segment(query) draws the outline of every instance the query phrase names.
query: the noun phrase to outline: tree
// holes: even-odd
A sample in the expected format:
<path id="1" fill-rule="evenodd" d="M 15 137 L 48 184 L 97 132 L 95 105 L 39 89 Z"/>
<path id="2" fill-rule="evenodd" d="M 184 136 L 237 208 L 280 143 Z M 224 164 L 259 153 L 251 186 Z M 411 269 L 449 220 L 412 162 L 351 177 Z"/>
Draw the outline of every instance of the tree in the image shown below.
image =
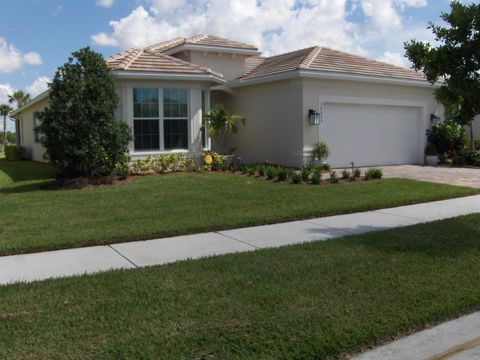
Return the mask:
<path id="1" fill-rule="evenodd" d="M 3 148 L 5 151 L 5 148 L 8 142 L 7 125 L 7 118 L 12 110 L 13 110 L 10 106 L 6 104 L 2 104 L 1 106 L 0 104 L 0 116 L 4 117 L 3 118 L 3 136 L 4 134 L 3 143 Z"/>
<path id="2" fill-rule="evenodd" d="M 49 105 L 43 112 L 39 113 L 40 124 L 38 130 L 42 134 L 41 141 L 46 150 L 46 157 L 52 164 L 60 169 L 63 175 L 67 177 L 104 175 L 111 174 L 117 166 L 126 160 L 127 145 L 131 138 L 131 132 L 126 123 L 116 120 L 114 114 L 119 102 L 115 89 L 113 77 L 102 56 L 87 47 L 73 53 L 66 63 L 58 69 L 50 86 Z"/>
<path id="3" fill-rule="evenodd" d="M 8 96 L 10 100 L 8 100 L 10 104 L 15 103 L 16 103 L 17 107 L 18 108 L 19 108 L 26 104 L 31 98 L 30 94 L 22 91 L 23 90 L 18 90 L 13 93 L 13 94 Z"/>
<path id="4" fill-rule="evenodd" d="M 480 5 L 476 4 L 464 5 L 457 1 L 451 1 L 451 13 L 442 13 L 441 17 L 447 25 L 441 26 L 430 23 L 428 27 L 434 34 L 439 45 L 434 48 L 430 43 L 411 40 L 405 43 L 406 57 L 412 62 L 415 69 L 424 73 L 428 81 L 433 84 L 439 80 L 444 80 L 443 84 L 436 91 L 437 100 L 446 105 L 452 118 L 460 125 L 470 127 L 471 145 L 474 149 L 474 143 L 472 122 L 480 112 L 480 51 Z"/>
<path id="5" fill-rule="evenodd" d="M 239 115 L 231 114 L 230 110 L 222 104 L 215 104 L 204 116 L 204 123 L 208 123 L 208 131 L 210 136 L 218 139 L 220 144 L 219 145 L 223 148 L 225 138 L 228 133 L 236 133 L 239 129 L 239 123 L 245 126 L 245 118 Z"/>

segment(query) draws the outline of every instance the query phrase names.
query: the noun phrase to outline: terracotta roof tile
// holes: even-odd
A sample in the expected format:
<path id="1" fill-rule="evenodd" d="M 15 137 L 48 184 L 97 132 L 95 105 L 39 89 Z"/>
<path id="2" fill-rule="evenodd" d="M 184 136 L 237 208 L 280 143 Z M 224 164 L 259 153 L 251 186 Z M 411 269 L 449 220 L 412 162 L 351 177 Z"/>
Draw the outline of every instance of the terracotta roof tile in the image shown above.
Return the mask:
<path id="1" fill-rule="evenodd" d="M 267 58 L 260 64 L 241 78 L 246 80 L 279 73 L 296 70 L 306 70 L 339 73 L 396 78 L 414 80 L 425 80 L 424 75 L 413 70 L 400 67 L 344 52 L 323 47 L 317 46 Z"/>
<path id="2" fill-rule="evenodd" d="M 223 75 L 215 72 L 208 68 L 193 64 L 173 57 L 162 53 L 153 52 L 142 48 L 135 48 L 130 50 L 122 52 L 107 59 L 106 60 L 107 66 L 114 71 L 128 71 L 151 72 L 155 72 L 179 74 L 209 74 L 221 79 L 223 78 Z"/>
<path id="3" fill-rule="evenodd" d="M 258 48 L 252 45 L 211 35 L 205 34 L 200 34 L 193 37 L 188 38 L 180 37 L 167 41 L 145 48 L 148 50 L 156 52 L 163 52 L 185 44 L 201 45 L 218 47 L 222 47 L 258 51 Z"/>

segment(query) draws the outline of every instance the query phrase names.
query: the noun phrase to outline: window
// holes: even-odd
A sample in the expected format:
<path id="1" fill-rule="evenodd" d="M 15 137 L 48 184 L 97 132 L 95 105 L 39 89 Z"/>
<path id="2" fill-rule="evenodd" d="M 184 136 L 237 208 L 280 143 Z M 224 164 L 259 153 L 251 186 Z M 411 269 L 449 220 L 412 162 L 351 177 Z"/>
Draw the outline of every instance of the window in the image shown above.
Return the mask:
<path id="1" fill-rule="evenodd" d="M 163 94 L 163 118 L 164 140 L 164 147 L 166 150 L 173 149 L 188 149 L 188 96 L 187 89 L 164 89 Z"/>
<path id="2" fill-rule="evenodd" d="M 158 89 L 152 88 L 133 89 L 134 125 L 134 150 L 158 150 L 160 149 L 159 106 L 159 94 Z"/>
<path id="3" fill-rule="evenodd" d="M 36 143 L 40 143 L 40 132 L 38 128 L 38 127 L 40 124 L 40 122 L 39 117 L 37 112 L 36 111 L 33 115 L 33 130 L 34 142 Z"/>

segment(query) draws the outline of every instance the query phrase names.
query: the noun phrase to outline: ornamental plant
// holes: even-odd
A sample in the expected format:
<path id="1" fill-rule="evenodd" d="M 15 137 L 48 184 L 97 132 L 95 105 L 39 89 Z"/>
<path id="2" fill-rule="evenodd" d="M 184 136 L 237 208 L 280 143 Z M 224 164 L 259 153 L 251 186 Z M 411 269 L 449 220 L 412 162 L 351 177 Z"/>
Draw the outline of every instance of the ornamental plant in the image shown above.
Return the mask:
<path id="1" fill-rule="evenodd" d="M 66 63 L 57 70 L 50 86 L 49 105 L 43 112 L 39 113 L 41 124 L 38 129 L 42 133 L 41 142 L 46 151 L 46 157 L 49 162 L 60 169 L 63 177 L 107 175 L 112 174 L 119 163 L 124 163 L 127 152 L 127 145 L 132 138 L 130 129 L 125 122 L 115 120 L 114 114 L 120 101 L 116 95 L 113 77 L 101 54 L 97 53 L 86 47 L 73 53 Z"/>

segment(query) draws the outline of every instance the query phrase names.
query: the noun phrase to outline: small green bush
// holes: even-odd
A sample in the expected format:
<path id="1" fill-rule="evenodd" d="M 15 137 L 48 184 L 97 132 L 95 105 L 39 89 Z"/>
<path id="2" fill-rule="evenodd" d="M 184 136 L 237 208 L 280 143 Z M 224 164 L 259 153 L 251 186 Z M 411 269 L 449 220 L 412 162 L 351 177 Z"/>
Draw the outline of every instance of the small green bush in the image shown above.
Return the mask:
<path id="1" fill-rule="evenodd" d="M 264 165 L 262 165 L 258 167 L 258 172 L 259 176 L 263 177 L 264 175 L 265 177 L 265 169 L 266 169 Z"/>
<path id="2" fill-rule="evenodd" d="M 18 161 L 22 160 L 26 158 L 26 151 L 25 147 L 21 146 L 11 145 L 5 147 L 5 154 L 6 160 L 11 161 Z"/>
<path id="3" fill-rule="evenodd" d="M 224 155 L 213 151 L 204 151 L 200 153 L 202 165 L 203 163 L 204 165 L 205 170 L 216 170 L 227 169 L 227 165 L 229 161 L 229 157 L 228 155 Z M 205 157 L 209 154 L 212 158 L 212 163 L 210 164 L 205 164 Z"/>
<path id="4" fill-rule="evenodd" d="M 294 184 L 300 184 L 302 181 L 302 173 L 298 171 L 295 171 L 292 175 L 291 177 Z"/>
<path id="5" fill-rule="evenodd" d="M 308 181 L 310 177 L 310 169 L 305 167 L 305 168 L 302 169 L 301 175 L 302 179 L 304 182 L 308 182 Z"/>
<path id="6" fill-rule="evenodd" d="M 460 156 L 455 156 L 452 160 L 452 166 L 462 166 L 466 165 L 466 161 L 464 157 L 459 155 Z"/>
<path id="7" fill-rule="evenodd" d="M 342 179 L 344 179 L 345 180 L 350 178 L 350 172 L 347 170 L 343 170 L 342 173 Z"/>
<path id="8" fill-rule="evenodd" d="M 365 180 L 376 179 L 380 179 L 383 177 L 383 173 L 382 169 L 378 168 L 369 168 L 365 173 Z"/>
<path id="9" fill-rule="evenodd" d="M 277 175 L 279 180 L 281 181 L 285 181 L 290 177 L 291 173 L 290 169 L 281 167 L 283 168 L 278 168 Z"/>
<path id="10" fill-rule="evenodd" d="M 334 171 L 330 173 L 330 181 L 333 183 L 338 183 L 339 181 L 338 177 L 337 176 L 335 171 Z"/>
<path id="11" fill-rule="evenodd" d="M 331 165 L 327 163 L 325 163 L 321 165 L 321 169 L 325 171 L 330 171 L 331 169 Z"/>
<path id="12" fill-rule="evenodd" d="M 360 178 L 361 176 L 361 170 L 359 168 L 355 168 L 357 169 L 354 169 L 353 174 L 354 177 L 356 178 Z"/>
<path id="13" fill-rule="evenodd" d="M 186 171 L 194 168 L 195 164 L 191 154 L 185 153 L 174 153 L 172 154 L 164 154 L 152 156 L 150 155 L 144 160 L 137 160 L 130 163 L 130 173 L 136 175 L 143 175 L 157 173 L 165 173 Z"/>
<path id="14" fill-rule="evenodd" d="M 459 155 L 463 157 L 465 162 L 465 164 L 473 166 L 480 166 L 480 150 L 468 150 L 461 152 Z"/>
<path id="15" fill-rule="evenodd" d="M 271 180 L 277 177 L 278 171 L 278 169 L 272 166 L 268 166 L 265 170 L 265 173 L 268 179 Z"/>
<path id="16" fill-rule="evenodd" d="M 321 173 L 317 172 L 313 174 L 312 179 L 312 184 L 316 185 L 320 185 L 321 183 Z"/>
<path id="17" fill-rule="evenodd" d="M 256 170 L 257 171 L 255 166 L 249 166 L 248 168 L 247 166 L 247 171 L 249 176 L 254 176 L 256 174 Z"/>

